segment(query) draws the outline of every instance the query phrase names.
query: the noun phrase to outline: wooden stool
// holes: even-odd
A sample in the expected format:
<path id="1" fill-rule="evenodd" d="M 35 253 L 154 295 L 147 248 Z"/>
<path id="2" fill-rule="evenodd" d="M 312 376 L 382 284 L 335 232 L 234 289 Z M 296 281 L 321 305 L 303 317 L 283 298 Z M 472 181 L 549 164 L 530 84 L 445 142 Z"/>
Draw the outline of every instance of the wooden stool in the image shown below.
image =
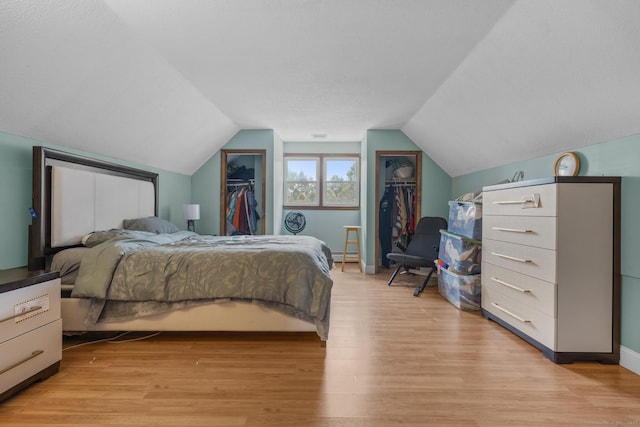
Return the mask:
<path id="1" fill-rule="evenodd" d="M 344 226 L 346 232 L 342 262 L 342 266 L 341 271 L 344 271 L 345 263 L 348 262 L 357 262 L 360 272 L 362 272 L 361 258 L 360 245 L 360 233 L 359 233 L 361 226 Z M 356 245 L 356 251 L 357 255 L 349 257 L 347 255 L 347 249 L 349 244 Z M 355 240 L 349 240 L 350 234 L 351 231 L 355 232 Z"/>

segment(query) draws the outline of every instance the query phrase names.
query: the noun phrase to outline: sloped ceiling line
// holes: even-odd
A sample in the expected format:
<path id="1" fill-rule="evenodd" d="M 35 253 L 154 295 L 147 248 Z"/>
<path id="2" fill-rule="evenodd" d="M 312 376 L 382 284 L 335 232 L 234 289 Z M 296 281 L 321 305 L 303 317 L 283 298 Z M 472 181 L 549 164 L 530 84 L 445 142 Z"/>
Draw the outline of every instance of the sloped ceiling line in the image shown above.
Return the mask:
<path id="1" fill-rule="evenodd" d="M 270 128 L 284 141 L 313 141 L 312 132 L 328 133 L 327 141 L 360 141 L 368 128 L 400 128 L 452 177 L 463 174 L 640 132 L 640 84 L 639 27 L 640 3 L 626 0 L 408 0 L 324 0 L 318 3 L 289 0 L 187 0 L 23 0 L 0 2 L 0 56 L 3 68 L 0 83 L 0 130 L 31 138 L 191 175 L 240 129 Z"/>

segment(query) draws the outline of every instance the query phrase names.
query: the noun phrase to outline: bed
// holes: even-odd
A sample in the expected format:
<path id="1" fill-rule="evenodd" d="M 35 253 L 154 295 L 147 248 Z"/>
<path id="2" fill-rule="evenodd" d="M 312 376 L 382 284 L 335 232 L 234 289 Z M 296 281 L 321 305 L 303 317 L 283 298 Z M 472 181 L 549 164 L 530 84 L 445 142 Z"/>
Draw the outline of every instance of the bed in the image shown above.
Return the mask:
<path id="1" fill-rule="evenodd" d="M 206 236 L 183 230 L 158 217 L 158 174 L 41 147 L 33 147 L 33 218 L 29 234 L 29 269 L 50 269 L 60 271 L 62 282 L 62 318 L 64 332 L 89 331 L 232 331 L 315 332 L 323 342 L 328 338 L 332 281 L 329 273 L 333 263 L 330 251 L 324 242 L 309 236 Z"/>

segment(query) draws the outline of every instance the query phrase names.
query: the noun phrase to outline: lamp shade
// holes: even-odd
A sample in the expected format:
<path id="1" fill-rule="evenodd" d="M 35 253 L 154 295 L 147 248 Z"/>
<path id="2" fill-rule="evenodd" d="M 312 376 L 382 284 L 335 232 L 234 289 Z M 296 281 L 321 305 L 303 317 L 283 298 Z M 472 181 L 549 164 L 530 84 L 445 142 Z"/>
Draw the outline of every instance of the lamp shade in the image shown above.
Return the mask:
<path id="1" fill-rule="evenodd" d="M 200 205 L 198 204 L 184 204 L 183 209 L 185 220 L 199 220 L 200 218 Z"/>

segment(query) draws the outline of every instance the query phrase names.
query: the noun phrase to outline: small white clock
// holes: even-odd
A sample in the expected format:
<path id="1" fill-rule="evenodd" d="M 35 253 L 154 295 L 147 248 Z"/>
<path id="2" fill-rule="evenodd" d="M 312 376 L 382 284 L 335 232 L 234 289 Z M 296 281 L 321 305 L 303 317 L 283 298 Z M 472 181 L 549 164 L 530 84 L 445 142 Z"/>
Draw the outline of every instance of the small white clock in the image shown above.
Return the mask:
<path id="1" fill-rule="evenodd" d="M 580 162 L 579 158 L 577 154 L 573 152 L 564 152 L 556 159 L 554 167 L 554 172 L 556 176 L 577 176 L 580 168 Z"/>

